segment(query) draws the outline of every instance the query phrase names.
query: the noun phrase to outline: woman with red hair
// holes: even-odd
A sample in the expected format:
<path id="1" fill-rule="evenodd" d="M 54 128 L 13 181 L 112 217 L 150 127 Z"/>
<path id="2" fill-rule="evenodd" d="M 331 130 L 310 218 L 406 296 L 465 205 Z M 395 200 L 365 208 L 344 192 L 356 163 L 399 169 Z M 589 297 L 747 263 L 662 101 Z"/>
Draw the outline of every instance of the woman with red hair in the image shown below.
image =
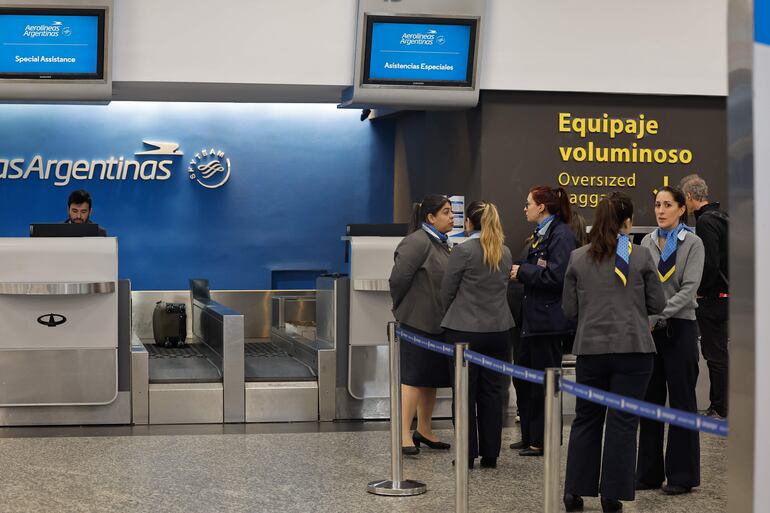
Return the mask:
<path id="1" fill-rule="evenodd" d="M 566 318 L 561 307 L 561 300 L 565 274 L 571 253 L 577 246 L 576 238 L 570 227 L 571 213 L 568 196 L 563 188 L 552 189 L 546 186 L 537 186 L 529 191 L 524 211 L 527 221 L 536 225 L 534 232 L 530 238 L 526 260 L 518 262 L 512 266 L 511 279 L 524 284 L 524 293 L 522 306 L 521 347 L 517 364 L 539 370 L 561 366 L 563 340 L 574 332 L 574 322 Z M 543 456 L 544 410 L 544 386 L 526 383 L 521 397 L 517 399 L 520 411 L 522 440 L 510 447 L 520 450 L 519 454 L 523 456 Z"/>

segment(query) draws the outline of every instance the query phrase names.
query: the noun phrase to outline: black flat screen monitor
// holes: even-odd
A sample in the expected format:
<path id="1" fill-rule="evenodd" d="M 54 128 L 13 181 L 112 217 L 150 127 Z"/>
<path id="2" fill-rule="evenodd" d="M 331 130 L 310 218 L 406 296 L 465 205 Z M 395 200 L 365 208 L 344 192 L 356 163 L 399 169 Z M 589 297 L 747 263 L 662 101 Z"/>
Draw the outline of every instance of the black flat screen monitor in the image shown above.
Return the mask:
<path id="1" fill-rule="evenodd" d="M 478 20 L 474 18 L 457 18 L 367 15 L 364 53 L 363 84 L 426 86 L 473 87 L 473 82 Z"/>
<path id="2" fill-rule="evenodd" d="M 0 79 L 81 80 L 104 80 L 105 69 L 106 9 L 55 8 L 30 8 L 0 7 Z"/>
<path id="3" fill-rule="evenodd" d="M 192 293 L 194 299 L 205 300 L 210 300 L 210 294 L 209 283 L 208 279 L 190 279 L 190 289 Z"/>
<path id="4" fill-rule="evenodd" d="M 30 237 L 91 237 L 106 236 L 106 231 L 97 224 L 91 223 L 84 223 L 80 224 L 70 223 L 60 223 L 58 224 L 30 224 Z"/>

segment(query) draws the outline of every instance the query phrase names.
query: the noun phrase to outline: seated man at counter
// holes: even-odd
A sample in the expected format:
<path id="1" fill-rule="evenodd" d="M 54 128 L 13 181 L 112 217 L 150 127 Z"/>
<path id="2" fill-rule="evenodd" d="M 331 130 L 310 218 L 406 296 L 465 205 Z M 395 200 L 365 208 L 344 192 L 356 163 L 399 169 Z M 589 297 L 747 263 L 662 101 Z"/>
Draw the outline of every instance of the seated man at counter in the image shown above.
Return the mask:
<path id="1" fill-rule="evenodd" d="M 74 191 L 69 195 L 68 202 L 68 218 L 62 222 L 69 224 L 82 224 L 80 223 L 94 224 L 90 218 L 92 211 L 92 201 L 90 193 L 83 189 Z M 106 236 L 106 231 L 100 226 L 99 231 L 100 236 Z"/>

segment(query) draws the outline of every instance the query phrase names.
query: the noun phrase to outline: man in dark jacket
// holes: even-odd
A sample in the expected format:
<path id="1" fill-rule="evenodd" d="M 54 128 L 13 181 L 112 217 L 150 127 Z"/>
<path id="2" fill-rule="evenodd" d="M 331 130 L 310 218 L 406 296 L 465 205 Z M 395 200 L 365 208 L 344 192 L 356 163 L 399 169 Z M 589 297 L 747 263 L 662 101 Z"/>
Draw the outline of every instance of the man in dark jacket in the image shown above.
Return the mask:
<path id="1" fill-rule="evenodd" d="M 728 215 L 720 210 L 719 202 L 710 202 L 708 196 L 708 186 L 702 178 L 696 174 L 687 176 L 681 180 L 680 187 L 685 195 L 688 212 L 694 214 L 696 221 L 696 233 L 702 239 L 705 249 L 705 260 L 702 279 L 698 292 L 698 308 L 696 314 L 701 336 L 701 350 L 709 368 L 710 386 L 710 407 L 705 414 L 718 418 L 726 418 L 728 409 L 728 305 L 729 291 L 728 268 Z"/>

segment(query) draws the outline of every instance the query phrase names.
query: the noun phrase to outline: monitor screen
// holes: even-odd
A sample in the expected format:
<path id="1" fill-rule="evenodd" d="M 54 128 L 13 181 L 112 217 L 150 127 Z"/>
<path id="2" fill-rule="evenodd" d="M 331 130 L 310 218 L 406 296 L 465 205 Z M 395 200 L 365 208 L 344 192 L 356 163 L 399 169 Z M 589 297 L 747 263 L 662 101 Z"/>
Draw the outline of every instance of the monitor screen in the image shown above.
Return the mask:
<path id="1" fill-rule="evenodd" d="M 367 16 L 363 78 L 363 84 L 426 85 L 437 86 L 472 87 L 476 42 L 477 20 L 468 18 L 442 18 L 375 16 Z"/>
<path id="2" fill-rule="evenodd" d="M 0 8 L 0 78 L 43 79 L 104 79 L 105 10 L 85 9 Z"/>
<path id="3" fill-rule="evenodd" d="M 30 237 L 89 237 L 106 236 L 106 231 L 97 224 L 93 223 L 69 223 L 47 224 L 30 224 Z"/>

